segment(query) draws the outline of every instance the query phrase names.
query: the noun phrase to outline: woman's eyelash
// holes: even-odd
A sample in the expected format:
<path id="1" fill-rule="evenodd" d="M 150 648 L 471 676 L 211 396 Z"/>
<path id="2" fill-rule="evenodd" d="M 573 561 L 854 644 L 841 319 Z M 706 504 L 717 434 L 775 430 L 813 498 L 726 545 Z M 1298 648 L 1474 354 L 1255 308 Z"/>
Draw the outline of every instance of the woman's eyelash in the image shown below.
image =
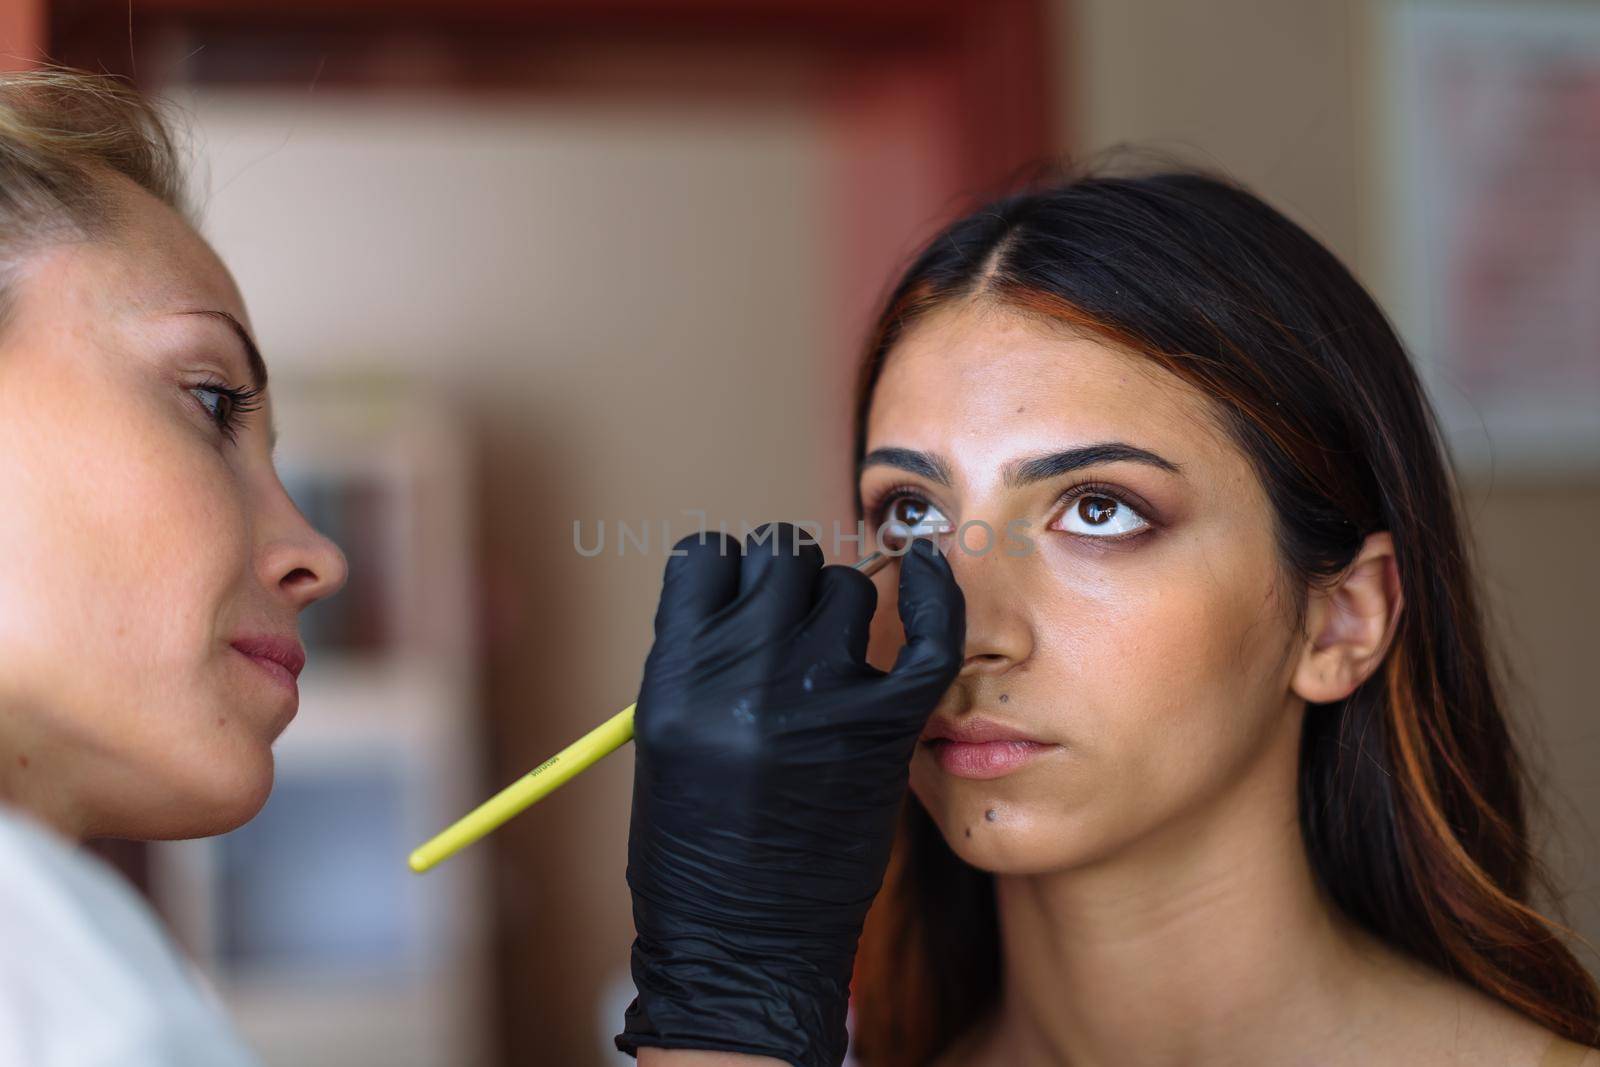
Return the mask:
<path id="1" fill-rule="evenodd" d="M 192 393 L 214 393 L 221 399 L 215 408 L 201 400 L 202 406 L 221 432 L 231 441 L 237 441 L 237 431 L 243 424 L 247 415 L 260 407 L 262 390 L 252 387 L 237 387 L 212 379 L 190 388 Z"/>
<path id="2" fill-rule="evenodd" d="M 1097 482 L 1088 482 L 1074 486 L 1063 492 L 1056 502 L 1058 505 L 1077 501 L 1087 497 L 1100 497 L 1112 500 L 1119 505 L 1137 513 L 1148 521 L 1150 517 L 1145 514 L 1142 505 L 1136 503 L 1125 494 L 1109 484 Z"/>

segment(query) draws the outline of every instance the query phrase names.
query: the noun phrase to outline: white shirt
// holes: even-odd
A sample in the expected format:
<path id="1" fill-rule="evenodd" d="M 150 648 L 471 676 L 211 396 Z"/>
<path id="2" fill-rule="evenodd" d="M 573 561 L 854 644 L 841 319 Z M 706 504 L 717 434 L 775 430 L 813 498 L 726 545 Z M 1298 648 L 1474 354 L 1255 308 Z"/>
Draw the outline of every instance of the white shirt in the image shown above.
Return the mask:
<path id="1" fill-rule="evenodd" d="M 147 904 L 112 867 L 16 809 L 0 803 L 0 1067 L 259 1067 L 259 1061 L 246 1049 L 214 999 L 201 986 L 190 964 L 182 959 Z"/>

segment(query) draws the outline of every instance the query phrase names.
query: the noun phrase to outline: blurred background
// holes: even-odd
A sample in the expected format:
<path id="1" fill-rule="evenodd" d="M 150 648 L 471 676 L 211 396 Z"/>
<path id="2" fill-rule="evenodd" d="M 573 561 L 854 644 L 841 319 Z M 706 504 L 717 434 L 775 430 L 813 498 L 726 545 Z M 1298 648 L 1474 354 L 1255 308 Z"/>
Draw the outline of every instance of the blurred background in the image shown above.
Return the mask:
<path id="1" fill-rule="evenodd" d="M 1515 714 L 1551 806 L 1540 833 L 1576 928 L 1600 942 L 1600 716 L 1588 667 L 1600 626 L 1600 5 L 1286 0 L 138 0 L 2 0 L 0 50 L 9 67 L 50 60 L 123 74 L 172 103 L 187 131 L 202 227 L 240 282 L 273 373 L 284 478 L 306 512 L 348 551 L 351 586 L 310 618 L 301 715 L 279 746 L 279 788 L 258 821 L 219 840 L 108 850 L 160 906 L 272 1066 L 606 1064 L 628 986 L 629 908 L 623 876 L 632 756 L 624 751 L 426 879 L 408 874 L 403 857 L 422 839 L 635 696 L 666 545 L 706 518 L 849 520 L 848 393 L 865 322 L 900 264 L 929 232 L 1035 160 L 1134 142 L 1231 173 L 1309 228 L 1372 286 L 1412 343 L 1448 426 L 1499 629 L 1516 671 Z"/>

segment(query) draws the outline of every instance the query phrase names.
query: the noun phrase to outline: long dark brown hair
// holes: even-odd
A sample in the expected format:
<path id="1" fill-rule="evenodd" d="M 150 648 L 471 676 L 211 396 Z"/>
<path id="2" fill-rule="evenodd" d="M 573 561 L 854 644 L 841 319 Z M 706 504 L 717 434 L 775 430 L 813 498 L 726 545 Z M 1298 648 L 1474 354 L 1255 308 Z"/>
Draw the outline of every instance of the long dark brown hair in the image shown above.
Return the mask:
<path id="1" fill-rule="evenodd" d="M 906 328 L 935 308 L 977 297 L 1076 326 L 1156 361 L 1208 396 L 1261 479 L 1275 512 L 1278 551 L 1303 609 L 1307 588 L 1340 575 L 1375 530 L 1392 535 L 1403 594 L 1397 633 L 1380 669 L 1347 699 L 1307 710 L 1300 755 L 1299 821 L 1313 871 L 1346 916 L 1389 944 L 1485 992 L 1568 1039 L 1590 1044 L 1600 1038 L 1600 1000 L 1594 983 L 1529 895 L 1547 887 L 1531 850 L 1525 816 L 1527 782 L 1506 722 L 1444 444 L 1412 364 L 1381 309 L 1339 260 L 1297 225 L 1234 183 L 1192 171 L 1056 179 L 987 205 L 949 226 L 926 246 L 887 299 L 865 355 L 858 392 L 854 456 L 861 461 L 872 394 L 887 357 Z M 915 1066 L 935 1057 L 997 1004 L 1001 967 L 993 878 L 957 859 L 919 802 L 909 798 L 891 866 L 862 940 L 856 976 L 856 1054 L 871 1067 Z"/>

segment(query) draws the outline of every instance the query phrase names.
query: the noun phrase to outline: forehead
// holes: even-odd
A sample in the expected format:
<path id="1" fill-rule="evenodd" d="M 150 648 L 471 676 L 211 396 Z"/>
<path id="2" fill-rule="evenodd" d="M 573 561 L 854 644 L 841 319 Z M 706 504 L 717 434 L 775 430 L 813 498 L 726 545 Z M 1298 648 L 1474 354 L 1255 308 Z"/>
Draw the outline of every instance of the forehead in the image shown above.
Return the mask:
<path id="1" fill-rule="evenodd" d="M 65 242 L 38 249 L 24 260 L 15 295 L 16 325 L 4 335 L 9 340 L 31 335 L 36 341 L 54 337 L 67 345 L 42 345 L 40 352 L 115 353 L 156 364 L 228 329 L 227 316 L 239 322 L 249 338 L 249 319 L 236 284 L 220 258 L 180 214 L 126 178 L 106 179 L 112 203 L 110 230 L 92 239 Z M 259 380 L 263 379 L 253 341 L 242 341 L 248 364 L 242 369 Z"/>
<path id="2" fill-rule="evenodd" d="M 111 239 L 96 243 L 70 258 L 77 268 L 100 276 L 107 285 L 100 291 L 103 298 L 134 314 L 165 314 L 181 308 L 204 308 L 226 311 L 248 325 L 244 302 L 230 273 L 213 250 L 180 214 L 120 175 L 110 180 L 116 221 Z"/>
<path id="3" fill-rule="evenodd" d="M 1203 456 L 1216 460 L 1236 451 L 1224 433 L 1206 396 L 1147 357 L 1121 350 L 1105 341 L 992 304 L 968 304 L 935 311 L 914 324 L 892 349 L 875 390 L 868 421 L 867 448 L 898 446 L 945 452 L 957 467 L 1002 462 L 1022 453 L 1097 442 L 1121 441 L 1167 455 L 1176 461 Z"/>

